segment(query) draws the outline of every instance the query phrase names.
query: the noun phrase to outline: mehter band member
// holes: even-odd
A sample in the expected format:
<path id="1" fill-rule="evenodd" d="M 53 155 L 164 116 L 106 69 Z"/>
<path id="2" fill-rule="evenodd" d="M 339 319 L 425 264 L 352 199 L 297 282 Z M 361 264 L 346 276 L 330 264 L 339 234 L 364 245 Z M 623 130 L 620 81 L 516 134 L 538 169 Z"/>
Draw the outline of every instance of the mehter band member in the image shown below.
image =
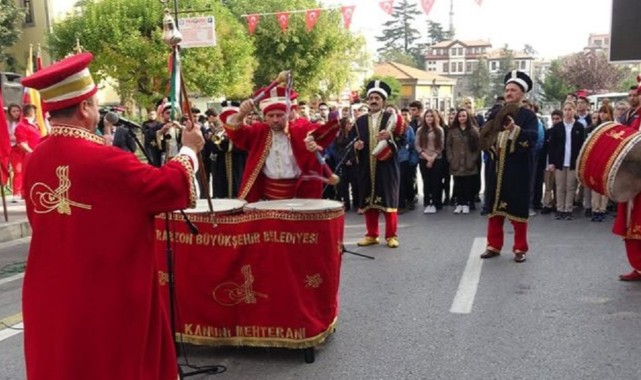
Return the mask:
<path id="1" fill-rule="evenodd" d="M 183 147 L 177 156 L 160 169 L 140 162 L 136 156 L 105 144 L 104 138 L 95 134 L 99 118 L 97 87 L 88 69 L 93 56 L 89 53 L 82 53 L 53 64 L 22 80 L 23 86 L 40 90 L 44 110 L 50 113 L 51 132 L 31 155 L 25 174 L 26 207 L 32 234 L 23 291 L 23 312 L 25 341 L 26 377 L 31 380 L 59 380 L 80 379 L 175 380 L 178 374 L 175 349 L 166 306 L 162 298 L 154 247 L 155 230 L 154 215 L 195 205 L 194 172 L 197 168 L 196 155 L 204 143 L 199 130 L 188 127 L 183 134 Z"/>

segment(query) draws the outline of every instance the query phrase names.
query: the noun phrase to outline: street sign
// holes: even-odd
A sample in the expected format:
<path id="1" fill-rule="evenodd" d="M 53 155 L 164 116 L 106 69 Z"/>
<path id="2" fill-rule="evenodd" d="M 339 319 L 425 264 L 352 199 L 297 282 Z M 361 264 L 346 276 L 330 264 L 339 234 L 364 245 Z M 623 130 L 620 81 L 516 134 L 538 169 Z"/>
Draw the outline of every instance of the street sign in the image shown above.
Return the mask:
<path id="1" fill-rule="evenodd" d="M 183 39 L 180 45 L 182 48 L 207 47 L 216 46 L 215 21 L 213 16 L 199 16 L 195 17 L 181 18 L 178 22 L 178 27 L 182 35 Z"/>

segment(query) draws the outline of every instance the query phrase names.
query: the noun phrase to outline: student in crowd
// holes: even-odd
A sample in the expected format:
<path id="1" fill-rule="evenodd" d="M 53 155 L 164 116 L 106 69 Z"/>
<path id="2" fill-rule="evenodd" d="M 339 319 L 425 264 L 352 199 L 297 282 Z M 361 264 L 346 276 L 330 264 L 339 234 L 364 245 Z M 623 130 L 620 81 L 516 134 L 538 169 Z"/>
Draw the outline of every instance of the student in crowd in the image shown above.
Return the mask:
<path id="1" fill-rule="evenodd" d="M 576 163 L 579 152 L 585 139 L 585 129 L 582 123 L 575 118 L 576 106 L 573 102 L 565 102 L 563 109 L 563 121 L 553 126 L 550 134 L 549 157 L 549 169 L 554 171 L 556 184 L 557 212 L 555 219 L 560 220 L 569 220 L 573 219 L 572 213 L 574 197 L 577 185 L 576 170 Z"/>
<path id="2" fill-rule="evenodd" d="M 541 154 L 542 160 L 539 162 L 545 167 L 544 182 L 545 189 L 543 197 L 543 207 L 540 214 L 549 214 L 556 209 L 555 203 L 556 199 L 555 192 L 555 172 L 549 166 L 549 151 L 550 133 L 553 128 L 545 129 L 544 143 Z M 551 120 L 552 126 L 562 122 L 563 114 L 561 110 L 554 110 L 551 114 Z"/>
<path id="3" fill-rule="evenodd" d="M 421 125 L 418 129 L 415 144 L 415 149 L 419 154 L 419 167 L 423 183 L 423 190 L 424 198 L 423 202 L 425 214 L 431 214 L 435 213 L 442 208 L 442 196 L 441 183 L 442 175 L 441 171 L 442 163 L 442 154 L 445 143 L 445 134 L 443 129 L 440 125 L 440 116 L 437 110 L 430 109 L 425 112 Z"/>
<path id="4" fill-rule="evenodd" d="M 591 195 L 592 222 L 604 222 L 607 206 L 609 201 L 608 197 L 592 190 Z M 597 118 L 592 120 L 596 120 L 594 125 L 597 126 L 609 121 L 613 121 L 613 108 L 605 101 L 604 104 L 599 109 Z M 586 135 L 593 131 L 592 128 Z"/>
<path id="5" fill-rule="evenodd" d="M 467 109 L 460 109 L 457 113 L 449 132 L 446 143 L 447 149 L 447 157 L 451 174 L 454 178 L 454 197 L 456 197 L 456 207 L 453 213 L 460 214 L 469 214 L 470 206 L 474 199 L 474 184 L 475 176 L 478 172 L 477 159 L 480 151 L 479 144 L 479 133 L 478 128 L 473 125 L 472 116 Z"/>

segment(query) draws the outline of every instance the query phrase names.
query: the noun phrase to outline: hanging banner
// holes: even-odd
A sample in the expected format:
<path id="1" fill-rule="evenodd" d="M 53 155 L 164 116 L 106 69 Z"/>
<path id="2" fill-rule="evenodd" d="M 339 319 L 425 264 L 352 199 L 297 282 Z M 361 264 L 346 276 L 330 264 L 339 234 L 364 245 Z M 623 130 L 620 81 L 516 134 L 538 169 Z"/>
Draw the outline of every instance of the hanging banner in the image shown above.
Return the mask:
<path id="1" fill-rule="evenodd" d="M 355 5 L 350 5 L 352 6 L 345 6 L 341 7 L 341 11 L 344 23 L 345 28 L 348 29 L 350 28 L 351 22 L 355 7 Z"/>
<path id="2" fill-rule="evenodd" d="M 306 23 L 307 31 L 311 31 L 317 22 L 320 15 L 320 9 L 313 9 L 311 10 L 307 10 L 306 13 Z"/>
<path id="3" fill-rule="evenodd" d="M 381 9 L 390 15 L 392 15 L 394 12 L 393 6 L 394 0 L 387 0 L 379 2 Z"/>
<path id="4" fill-rule="evenodd" d="M 180 44 L 181 48 L 208 47 L 216 46 L 215 24 L 215 20 L 213 16 L 199 16 L 195 17 L 182 18 L 178 20 L 178 26 L 183 38 Z"/>
<path id="5" fill-rule="evenodd" d="M 428 16 L 435 2 L 435 0 L 421 0 L 421 5 L 425 14 Z M 478 3 L 479 0 L 477 0 Z"/>
<path id="6" fill-rule="evenodd" d="M 277 12 L 276 14 L 277 20 L 283 32 L 285 32 L 287 28 L 288 24 L 289 12 Z"/>
<path id="7" fill-rule="evenodd" d="M 252 35 L 254 34 L 257 23 L 258 25 L 260 15 L 256 14 L 252 14 L 247 17 L 247 18 L 249 34 Z"/>

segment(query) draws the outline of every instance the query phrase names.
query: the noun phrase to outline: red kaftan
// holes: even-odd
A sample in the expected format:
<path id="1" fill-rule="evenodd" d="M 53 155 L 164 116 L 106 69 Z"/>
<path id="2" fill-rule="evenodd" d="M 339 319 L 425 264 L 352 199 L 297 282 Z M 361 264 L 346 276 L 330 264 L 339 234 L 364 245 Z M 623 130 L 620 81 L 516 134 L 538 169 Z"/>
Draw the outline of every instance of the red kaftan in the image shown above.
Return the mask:
<path id="1" fill-rule="evenodd" d="M 27 212 L 33 231 L 23 289 L 23 313 L 25 329 L 25 354 L 28 380 L 114 379 L 123 380 L 175 380 L 177 375 L 176 357 L 166 310 L 162 303 L 159 287 L 159 275 L 154 254 L 154 215 L 161 212 L 185 208 L 196 199 L 190 175 L 193 171 L 191 160 L 183 155 L 159 169 L 139 162 L 133 154 L 102 145 L 103 139 L 84 129 L 56 125 L 32 155 L 25 172 L 25 184 Z"/>

